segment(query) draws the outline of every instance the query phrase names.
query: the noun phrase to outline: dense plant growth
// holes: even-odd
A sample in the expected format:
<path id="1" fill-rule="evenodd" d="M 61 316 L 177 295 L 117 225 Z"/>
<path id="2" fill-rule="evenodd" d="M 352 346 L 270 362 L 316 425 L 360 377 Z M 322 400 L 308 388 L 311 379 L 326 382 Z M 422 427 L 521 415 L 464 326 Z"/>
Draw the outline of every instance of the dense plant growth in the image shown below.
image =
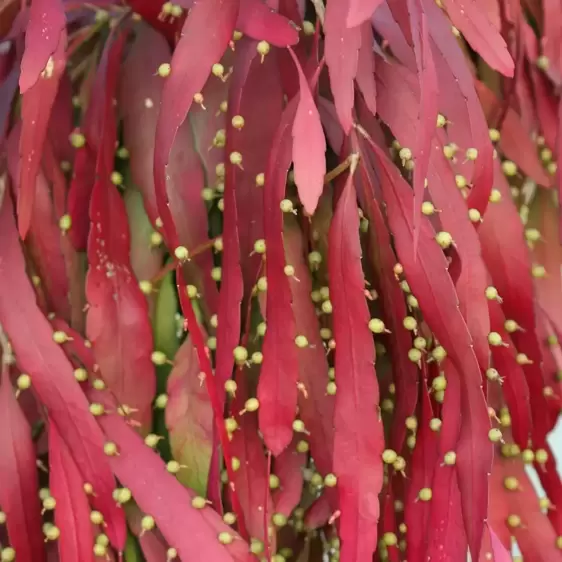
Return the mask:
<path id="1" fill-rule="evenodd" d="M 2 562 L 140 562 L 290 562 L 421 562 L 508 561 L 562 561 L 562 486 L 547 436 L 557 421 L 561 399 L 562 282 L 557 169 L 562 55 L 560 2 L 545 0 L 235 0 L 128 1 L 4 0 L 0 2 L 0 229 L 0 558 Z M 535 469 L 545 493 L 537 495 L 527 475 Z"/>

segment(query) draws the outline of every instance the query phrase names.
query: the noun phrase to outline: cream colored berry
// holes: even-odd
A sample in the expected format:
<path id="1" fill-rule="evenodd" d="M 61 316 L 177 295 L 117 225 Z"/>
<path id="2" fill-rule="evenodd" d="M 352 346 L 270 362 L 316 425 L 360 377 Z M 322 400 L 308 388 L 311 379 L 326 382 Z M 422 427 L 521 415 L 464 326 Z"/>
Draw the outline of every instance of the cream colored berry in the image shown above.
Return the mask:
<path id="1" fill-rule="evenodd" d="M 29 374 L 22 374 L 17 377 L 16 383 L 18 390 L 25 390 L 30 388 L 31 386 L 31 378 Z"/>
<path id="2" fill-rule="evenodd" d="M 394 464 L 398 457 L 397 452 L 391 449 L 387 449 L 383 451 L 382 456 L 382 460 L 387 464 Z"/>
<path id="3" fill-rule="evenodd" d="M 169 76 L 171 73 L 171 65 L 168 63 L 162 63 L 158 68 L 157 73 L 159 76 L 164 78 Z"/>
<path id="4" fill-rule="evenodd" d="M 380 319 L 376 318 L 372 318 L 369 322 L 368 326 L 371 332 L 375 333 L 376 334 L 381 334 L 385 332 L 386 328 L 384 322 Z"/>
<path id="5" fill-rule="evenodd" d="M 495 346 L 500 346 L 504 344 L 504 343 L 501 336 L 498 332 L 493 331 L 488 334 L 488 341 L 490 345 Z"/>
<path id="6" fill-rule="evenodd" d="M 456 460 L 457 456 L 455 452 L 454 451 L 450 451 L 444 454 L 444 464 L 448 466 L 451 466 L 456 464 Z"/>
<path id="7" fill-rule="evenodd" d="M 259 400 L 256 398 L 250 398 L 245 402 L 244 409 L 248 412 L 254 412 L 258 410 L 259 406 Z"/>
<path id="8" fill-rule="evenodd" d="M 417 329 L 418 324 L 415 318 L 411 316 L 406 316 L 403 321 L 403 324 L 404 328 L 410 331 L 413 331 Z"/>
<path id="9" fill-rule="evenodd" d="M 146 515 L 142 517 L 141 522 L 141 526 L 144 531 L 149 531 L 155 528 L 155 518 L 150 515 Z"/>
<path id="10" fill-rule="evenodd" d="M 435 238 L 437 242 L 441 248 L 446 249 L 450 247 L 453 243 L 453 239 L 450 233 L 442 231 L 438 232 Z"/>
<path id="11" fill-rule="evenodd" d="M 502 431 L 497 428 L 492 428 L 488 433 L 488 437 L 490 441 L 494 443 L 499 442 L 503 439 Z"/>
<path id="12" fill-rule="evenodd" d="M 179 246 L 175 248 L 174 253 L 175 257 L 180 261 L 185 261 L 189 259 L 189 252 L 186 247 L 182 246 Z"/>
<path id="13" fill-rule="evenodd" d="M 242 346 L 238 346 L 234 348 L 233 353 L 234 358 L 237 364 L 241 365 L 245 363 L 247 361 L 248 357 L 248 352 L 246 348 Z"/>
<path id="14" fill-rule="evenodd" d="M 295 343 L 297 347 L 303 349 L 303 348 L 307 348 L 309 344 L 308 339 L 303 335 L 297 335 L 295 339 Z"/>

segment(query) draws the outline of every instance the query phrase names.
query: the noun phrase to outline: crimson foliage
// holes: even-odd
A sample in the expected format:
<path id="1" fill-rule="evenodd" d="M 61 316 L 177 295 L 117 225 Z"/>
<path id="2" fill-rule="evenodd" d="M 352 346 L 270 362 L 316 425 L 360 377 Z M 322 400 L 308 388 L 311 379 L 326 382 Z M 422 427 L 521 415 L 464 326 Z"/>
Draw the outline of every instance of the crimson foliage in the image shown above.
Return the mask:
<path id="1" fill-rule="evenodd" d="M 362 562 L 507 561 L 562 561 L 562 486 L 547 437 L 557 421 L 561 399 L 562 282 L 557 161 L 561 152 L 562 22 L 559 2 L 547 0 L 232 0 L 127 1 L 0 0 L 0 230 L 0 558 L 2 562 L 198 561 L 211 562 Z M 534 469 L 544 489 L 538 496 L 528 476 Z"/>

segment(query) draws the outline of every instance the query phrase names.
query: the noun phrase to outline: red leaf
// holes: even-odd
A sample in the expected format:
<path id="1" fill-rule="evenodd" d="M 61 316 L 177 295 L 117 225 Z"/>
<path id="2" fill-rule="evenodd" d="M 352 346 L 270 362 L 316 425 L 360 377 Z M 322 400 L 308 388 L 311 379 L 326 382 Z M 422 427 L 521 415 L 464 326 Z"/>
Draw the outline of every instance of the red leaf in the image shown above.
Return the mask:
<path id="1" fill-rule="evenodd" d="M 410 461 L 406 486 L 405 522 L 408 529 L 408 558 L 414 562 L 421 562 L 427 559 L 425 555 L 429 546 L 429 540 L 435 535 L 440 535 L 439 520 L 437 528 L 430 528 L 431 505 L 426 502 L 420 501 L 419 494 L 421 489 L 431 487 L 437 467 L 442 461 L 439 457 L 437 434 L 430 429 L 430 421 L 433 416 L 431 401 L 426 382 L 427 371 L 424 367 L 423 378 L 420 385 L 420 410 L 419 429 L 416 435 L 416 444 Z M 445 474 L 444 482 L 440 482 L 441 494 L 447 491 L 447 479 Z M 443 499 L 436 490 L 437 496 L 437 506 L 443 505 Z M 452 426 L 447 437 L 456 437 Z M 446 502 L 450 501 L 451 497 L 447 496 Z M 447 467 L 450 476 L 451 467 Z"/>
<path id="2" fill-rule="evenodd" d="M 307 436 L 315 463 L 322 475 L 332 471 L 333 449 L 333 427 L 334 397 L 326 394 L 326 385 L 328 380 L 328 363 L 319 331 L 320 327 L 315 308 L 310 296 L 312 289 L 311 273 L 305 260 L 305 240 L 294 218 L 289 217 L 285 219 L 284 242 L 287 264 L 294 266 L 294 276 L 290 278 L 290 283 L 294 310 L 299 311 L 295 316 L 297 333 L 305 335 L 309 343 L 309 347 L 297 349 L 298 361 L 298 373 L 299 381 L 306 390 L 306 395 L 300 392 L 298 397 L 299 414 L 310 434 Z M 335 500 L 331 507 L 336 510 Z"/>
<path id="3" fill-rule="evenodd" d="M 504 458 L 499 454 L 495 456 L 493 470 L 491 476 L 491 510 L 489 523 L 505 547 L 510 548 L 511 536 L 516 540 L 523 557 L 530 560 L 560 562 L 562 558 L 562 554 L 556 545 L 556 530 L 548 524 L 547 517 L 542 511 L 532 483 L 525 471 L 525 467 L 519 458 Z M 509 527 L 507 521 L 508 515 L 516 515 L 520 517 L 522 523 L 517 527 Z M 517 481 L 518 487 L 514 490 L 506 490 L 505 479 L 511 477 Z"/>
<path id="4" fill-rule="evenodd" d="M 179 18 L 165 14 L 163 9 L 165 2 L 162 0 L 128 0 L 127 4 L 130 6 L 133 12 L 137 13 L 156 30 L 167 39 L 168 43 L 173 43 L 180 32 L 182 23 L 185 18 L 183 14 Z M 181 0 L 176 3 L 181 6 L 186 10 L 191 8 L 193 0 Z"/>
<path id="5" fill-rule="evenodd" d="M 358 54 L 358 68 L 356 78 L 357 85 L 362 94 L 366 104 L 373 115 L 376 115 L 376 82 L 374 77 L 375 65 L 375 59 L 372 46 L 374 42 L 373 29 L 370 22 L 366 22 L 361 25 L 361 47 Z"/>
<path id="6" fill-rule="evenodd" d="M 136 505 L 129 505 L 133 502 L 129 502 L 125 507 L 128 522 L 132 531 L 137 537 L 144 556 L 147 562 L 161 562 L 168 559 L 167 552 L 167 545 L 165 541 L 161 536 L 160 532 L 156 529 L 149 531 L 142 528 L 142 519 L 143 515 Z"/>
<path id="7" fill-rule="evenodd" d="M 43 173 L 39 172 L 33 182 L 35 203 L 32 209 L 31 221 L 27 245 L 34 263 L 35 273 L 40 277 L 42 286 L 45 290 L 45 295 L 49 312 L 54 312 L 65 319 L 69 318 L 68 283 L 67 274 L 61 251 L 61 232 L 56 220 L 51 196 L 47 182 Z M 21 127 L 17 124 L 12 130 L 7 142 L 7 156 L 9 173 L 13 180 L 16 191 L 21 190 L 21 186 L 18 182 L 19 172 L 21 168 L 17 153 L 20 137 Z"/>
<path id="8" fill-rule="evenodd" d="M 243 372 L 239 370 L 236 378 L 238 385 L 235 397 L 230 406 L 231 415 L 238 421 L 238 428 L 232 436 L 231 447 L 232 455 L 240 460 L 240 469 L 234 472 L 232 481 L 236 490 L 244 516 L 244 520 L 249 536 L 257 538 L 265 543 L 269 542 L 270 548 L 274 549 L 275 537 L 266 537 L 266 522 L 270 521 L 273 514 L 273 504 L 270 493 L 268 467 L 268 462 L 264 454 L 263 441 L 259 438 L 258 425 L 258 414 L 253 412 L 243 412 L 245 402 L 249 398 L 248 383 L 246 379 L 250 373 L 245 368 Z"/>
<path id="9" fill-rule="evenodd" d="M 309 215 L 313 214 L 323 190 L 326 167 L 325 155 L 326 149 L 326 142 L 319 115 L 307 79 L 293 50 L 289 49 L 298 73 L 300 95 L 292 129 L 293 144 L 292 155 L 294 166 L 294 177 L 305 212 Z"/>
<path id="10" fill-rule="evenodd" d="M 417 70 L 420 87 L 420 100 L 415 155 L 415 165 L 413 177 L 414 197 L 414 254 L 416 254 L 420 227 L 421 209 L 426 177 L 428 171 L 432 139 L 437 117 L 437 102 L 438 86 L 436 72 L 431 51 L 427 26 L 427 20 L 421 0 L 408 0 L 407 5 L 409 15 L 413 47 L 416 59 Z"/>
<path id="11" fill-rule="evenodd" d="M 25 50 L 22 58 L 19 85 L 20 92 L 24 94 L 39 80 L 42 73 L 47 70 L 49 60 L 60 48 L 59 55 L 64 52 L 66 40 L 65 26 L 66 22 L 63 3 L 59 0 L 34 0 L 31 4 L 25 38 Z"/>
<path id="12" fill-rule="evenodd" d="M 86 279 L 86 295 L 89 304 L 86 329 L 103 378 L 120 403 L 138 411 L 137 416 L 143 430 L 148 431 L 152 418 L 152 406 L 156 385 L 154 369 L 150 355 L 153 348 L 152 331 L 149 320 L 147 300 L 142 293 L 131 270 L 129 254 L 130 242 L 127 214 L 123 200 L 109 178 L 113 167 L 113 154 L 116 141 L 116 125 L 112 100 L 117 84 L 117 73 L 113 72 L 115 64 L 119 63 L 125 35 L 121 33 L 112 46 L 103 100 L 100 105 L 103 109 L 101 129 L 102 144 L 98 149 L 96 165 L 96 181 L 93 188 L 89 212 L 91 227 L 88 242 L 88 257 L 90 265 Z M 135 341 L 135 345 L 130 344 L 131 338 Z"/>
<path id="13" fill-rule="evenodd" d="M 228 435 L 226 430 L 223 416 L 224 414 L 209 357 L 209 351 L 205 344 L 203 333 L 199 324 L 192 305 L 188 298 L 186 285 L 180 265 L 176 269 L 176 278 L 180 304 L 185 318 L 186 327 L 189 331 L 198 356 L 199 363 L 213 409 L 215 427 L 220 437 L 220 442 L 228 476 L 230 481 L 234 480 L 234 473 Z M 243 516 L 236 490 L 232 490 L 231 496 L 234 512 L 238 519 L 238 526 L 242 535 L 246 538 L 247 534 L 244 524 Z"/>
<path id="14" fill-rule="evenodd" d="M 489 529 L 491 545 L 493 556 L 494 562 L 511 562 L 512 560 L 511 556 L 509 552 L 503 545 L 491 527 Z"/>
<path id="15" fill-rule="evenodd" d="M 390 235 L 375 193 L 374 169 L 368 163 L 368 155 L 363 144 L 355 137 L 354 142 L 358 147 L 362 156 L 361 167 L 361 176 L 365 193 L 358 195 L 363 207 L 367 212 L 373 228 L 369 230 L 369 246 L 376 255 L 374 260 L 383 297 L 382 301 L 385 319 L 388 324 L 392 360 L 396 372 L 401 374 L 395 377 L 396 393 L 396 401 L 391 440 L 392 449 L 401 451 L 406 431 L 405 419 L 414 413 L 418 397 L 418 368 L 408 358 L 408 352 L 411 347 L 411 336 L 403 324 L 403 318 L 408 315 L 402 289 L 396 279 L 393 269 L 398 260 L 392 248 Z"/>
<path id="16" fill-rule="evenodd" d="M 217 329 L 217 340 L 216 369 L 217 383 L 221 389 L 225 382 L 232 377 L 234 362 L 233 351 L 240 341 L 241 318 L 241 304 L 244 294 L 244 286 L 240 262 L 241 258 L 240 245 L 238 234 L 238 221 L 236 190 L 238 177 L 241 173 L 239 167 L 227 160 L 225 164 L 225 176 L 223 226 L 223 254 L 221 284 L 218 315 L 221 319 Z M 228 102 L 228 121 L 230 125 L 227 131 L 226 146 L 227 155 L 237 151 L 244 155 L 240 148 L 238 133 L 231 124 L 234 116 L 240 114 L 241 99 L 248 75 L 251 58 L 244 64 L 236 66 L 231 81 Z M 221 405 L 224 406 L 224 394 L 221 394 Z"/>
<path id="17" fill-rule="evenodd" d="M 478 0 L 448 0 L 446 4 L 446 10 L 453 24 L 463 35 L 472 48 L 494 69 L 507 77 L 513 77 L 514 71 L 514 64 L 506 44 L 498 29 L 493 26 L 489 19 L 482 2 Z"/>
<path id="18" fill-rule="evenodd" d="M 263 63 L 257 55 L 255 43 L 243 39 L 237 43 L 234 65 L 235 69 L 239 67 L 249 68 L 240 103 L 240 115 L 244 116 L 245 124 L 241 130 L 236 132 L 236 145 L 243 156 L 243 170 L 236 169 L 236 195 L 238 219 L 238 233 L 240 248 L 240 256 L 245 288 L 245 300 L 248 299 L 262 263 L 261 256 L 253 252 L 254 241 L 264 237 L 263 196 L 257 193 L 256 178 L 258 174 L 265 172 L 269 154 L 284 107 L 283 94 L 279 77 L 277 53 L 273 52 L 268 55 Z M 231 80 L 237 76 L 236 70 Z"/>
<path id="19" fill-rule="evenodd" d="M 442 410 L 442 424 L 439 434 L 439 453 L 433 474 L 432 495 L 429 524 L 430 536 L 428 545 L 427 558 L 437 561 L 446 562 L 453 560 L 463 560 L 467 551 L 467 544 L 462 515 L 460 494 L 457 471 L 454 466 L 445 464 L 443 459 L 447 453 L 455 452 L 458 442 L 460 426 L 462 422 L 461 411 L 461 381 L 459 375 L 450 362 L 446 362 L 445 369 L 447 384 L 444 404 Z M 424 427 L 430 423 L 422 422 Z"/>
<path id="20" fill-rule="evenodd" d="M 349 29 L 360 25 L 371 18 L 378 7 L 382 4 L 384 0 L 349 0 L 349 7 L 346 20 L 346 25 Z"/>
<path id="21" fill-rule="evenodd" d="M 509 408 L 512 424 L 511 429 L 515 441 L 522 450 L 526 448 L 531 434 L 532 422 L 531 418 L 529 390 L 522 367 L 516 361 L 516 351 L 509 335 L 505 329 L 505 317 L 498 303 L 490 302 L 489 306 L 491 329 L 501 335 L 502 339 L 509 347 L 493 346 L 492 351 L 493 367 L 499 372 L 499 376 L 503 378 L 502 388 L 506 403 Z"/>
<path id="22" fill-rule="evenodd" d="M 60 6 L 60 14 L 57 14 L 57 8 L 42 0 L 33 0 L 31 10 L 31 15 L 26 36 L 26 49 L 22 62 L 22 71 L 20 77 L 20 91 L 24 92 L 22 99 L 22 126 L 19 149 L 20 155 L 20 189 L 18 195 L 18 227 L 20 235 L 24 240 L 29 229 L 32 218 L 35 195 L 36 179 L 40 168 L 43 148 L 52 110 L 66 62 L 65 50 L 66 44 L 66 32 L 64 26 L 64 15 Z M 29 43 L 38 39 L 30 33 L 35 33 L 42 36 L 46 43 L 41 45 L 40 49 L 45 48 L 49 51 L 44 69 L 38 69 L 37 77 L 29 76 L 36 70 L 32 67 L 42 60 L 42 53 L 34 53 L 38 61 L 27 56 L 28 50 L 36 51 L 37 45 Z M 51 52 L 49 37 L 51 33 L 58 38 Z M 59 28 L 58 15 L 63 16 L 63 28 Z M 37 10 L 43 11 L 42 15 L 36 14 Z M 35 20 L 41 18 L 40 24 Z"/>
<path id="23" fill-rule="evenodd" d="M 428 187 L 436 208 L 440 210 L 439 217 L 443 229 L 452 235 L 460 263 L 452 264 L 451 269 L 460 270 L 456 284 L 460 308 L 472 338 L 476 356 L 482 371 L 488 368 L 490 352 L 487 338 L 490 331 L 490 324 L 488 314 L 488 304 L 485 294 L 488 278 L 477 233 L 469 218 L 467 206 L 461 192 L 456 188 L 454 174 L 443 153 L 443 147 L 438 139 L 434 139 L 428 178 Z"/>
<path id="24" fill-rule="evenodd" d="M 114 472 L 122 484 L 130 489 L 136 502 L 142 511 L 153 516 L 160 531 L 170 545 L 177 549 L 179 556 L 186 560 L 203 558 L 215 562 L 251 562 L 253 558 L 246 543 L 230 528 L 223 523 L 219 515 L 211 508 L 196 509 L 191 504 L 194 494 L 183 486 L 173 475 L 167 472 L 164 463 L 125 422 L 122 418 L 116 415 L 107 415 L 100 419 L 100 423 L 109 439 L 117 445 L 120 454 L 110 459 Z M 219 542 L 218 535 L 222 532 L 229 532 L 234 540 L 230 545 L 224 545 Z"/>
<path id="25" fill-rule="evenodd" d="M 253 39 L 260 40 L 264 40 L 273 45 L 279 47 L 285 47 L 296 44 L 299 40 L 298 29 L 295 23 L 274 11 L 265 3 L 260 0 L 240 0 L 240 12 L 235 27 Z"/>
<path id="26" fill-rule="evenodd" d="M 529 222 L 527 226 L 537 228 L 541 234 L 541 240 L 534 243 L 531 252 L 533 263 L 544 265 L 546 272 L 546 277 L 535 279 L 534 284 L 537 303 L 541 310 L 549 319 L 554 326 L 558 334 L 562 337 L 562 276 L 561 272 L 562 256 L 562 248 L 560 244 L 559 214 L 558 207 L 555 203 L 553 193 L 538 189 L 529 218 Z"/>
<path id="27" fill-rule="evenodd" d="M 238 13 L 239 0 L 210 0 L 195 3 L 183 27 L 180 39 L 174 51 L 171 63 L 171 74 L 167 77 L 162 93 L 161 108 L 157 125 L 154 156 L 154 177 L 157 207 L 163 223 L 163 230 L 169 243 L 173 248 L 179 245 L 166 195 L 166 168 L 170 158 L 170 154 L 179 128 L 185 119 L 193 102 L 193 97 L 202 90 L 213 64 L 220 60 L 232 37 Z"/>
<path id="28" fill-rule="evenodd" d="M 381 421 L 377 409 L 379 395 L 374 365 L 375 357 L 373 340 L 368 324 L 370 317 L 364 294 L 364 277 L 361 265 L 361 251 L 358 233 L 359 227 L 359 218 L 353 181 L 356 162 L 352 161 L 351 170 L 338 200 L 329 233 L 329 264 L 330 296 L 333 306 L 334 337 L 337 343 L 335 366 L 338 387 L 334 415 L 334 472 L 338 479 L 338 487 L 341 515 L 339 521 L 339 533 L 342 540 L 341 562 L 370 562 L 377 543 L 377 525 L 380 513 L 378 498 L 382 485 L 382 464 L 381 455 L 384 448 L 384 439 Z"/>
<path id="29" fill-rule="evenodd" d="M 496 164 L 495 184 L 502 194 L 501 201 L 489 206 L 486 216 L 479 231 L 482 244 L 483 256 L 492 278 L 494 285 L 503 301 L 502 306 L 506 318 L 514 320 L 522 329 L 511 334 L 514 345 L 518 353 L 525 353 L 532 363 L 523 365 L 523 369 L 530 393 L 530 403 L 533 420 L 533 446 L 542 447 L 545 443 L 546 435 L 551 428 L 546 400 L 543 393 L 544 384 L 541 369 L 541 354 L 536 332 L 534 296 L 532 281 L 530 273 L 531 265 L 524 236 L 523 228 L 518 211 L 511 198 L 509 187 L 498 162 Z"/>
<path id="30" fill-rule="evenodd" d="M 95 181 L 95 170 L 96 154 L 94 150 L 86 144 L 85 146 L 76 151 L 76 155 L 74 163 L 74 173 L 70 185 L 67 202 L 68 213 L 72 221 L 72 227 L 69 232 L 69 236 L 75 249 L 78 251 L 86 250 L 88 233 L 90 224 L 88 218 L 88 209 L 91 196 L 91 191 Z"/>
<path id="31" fill-rule="evenodd" d="M 96 74 L 90 101 L 84 120 L 84 134 L 87 144 L 76 152 L 75 172 L 68 195 L 68 212 L 72 219 L 72 227 L 68 233 L 76 250 L 83 250 L 87 248 L 90 226 L 89 213 L 90 201 L 96 181 L 100 179 L 100 162 L 105 167 L 103 180 L 108 181 L 113 165 L 115 143 L 116 137 L 108 143 L 107 135 L 110 134 L 115 137 L 115 131 L 107 132 L 112 128 L 106 124 L 108 117 L 106 112 L 113 112 L 113 101 L 116 91 L 122 53 L 125 43 L 125 32 L 119 28 L 114 28 L 105 44 L 101 59 Z M 113 129 L 115 129 L 115 118 L 112 117 Z"/>
<path id="32" fill-rule="evenodd" d="M 530 139 L 530 132 L 524 126 L 519 116 L 513 108 L 509 107 L 502 123 L 499 149 L 507 158 L 515 162 L 522 171 L 536 182 L 544 186 L 551 186 L 552 178 L 547 175 L 536 153 L 536 144 Z M 476 89 L 483 107 L 487 114 L 491 116 L 501 102 L 486 85 L 479 81 L 475 81 Z"/>
<path id="33" fill-rule="evenodd" d="M 49 426 L 49 463 L 50 477 L 49 484 L 51 493 L 57 502 L 54 513 L 55 523 L 61 530 L 61 535 L 57 542 L 60 562 L 74 562 L 78 560 L 86 562 L 93 562 L 94 556 L 92 545 L 94 540 L 90 518 L 91 509 L 84 488 L 84 481 L 66 444 L 60 435 L 56 425 L 52 423 Z"/>
<path id="34" fill-rule="evenodd" d="M 291 445 L 286 449 L 275 460 L 275 475 L 279 477 L 280 483 L 280 487 L 273 492 L 273 511 L 276 513 L 281 513 L 289 518 L 291 514 L 300 501 L 303 488 L 303 469 L 306 464 L 306 454 L 297 452 L 296 447 L 299 439 L 298 437 L 293 440 Z"/>
<path id="35" fill-rule="evenodd" d="M 11 299 L 0 299 L 0 322 L 9 336 L 20 369 L 31 376 L 34 391 L 39 399 L 48 410 L 51 418 L 72 455 L 84 480 L 92 484 L 95 494 L 92 501 L 96 509 L 102 512 L 108 525 L 108 533 L 114 545 L 122 549 L 125 541 L 125 528 L 123 515 L 111 496 L 115 485 L 107 459 L 103 452 L 103 435 L 88 409 L 88 404 L 73 374 L 73 368 L 61 349 L 53 340 L 53 332 L 49 323 L 37 307 L 34 292 L 25 272 L 25 265 L 11 211 L 10 199 L 6 191 L 0 215 L 0 237 L 4 243 L 0 246 L 0 286 L 11 295 Z"/>
<path id="36" fill-rule="evenodd" d="M 478 557 L 487 510 L 487 477 L 492 459 L 492 448 L 487 436 L 490 424 L 481 385 L 481 375 L 469 332 L 457 305 L 458 299 L 441 249 L 433 239 L 435 235 L 427 220 L 422 221 L 417 261 L 412 255 L 413 227 L 409 213 L 413 213 L 413 198 L 409 187 L 396 168 L 390 164 L 381 149 L 371 142 L 381 170 L 381 186 L 387 205 L 388 221 L 393 235 L 398 256 L 404 268 L 406 279 L 414 295 L 418 298 L 420 307 L 425 319 L 439 341 L 451 358 L 463 381 L 462 404 L 463 421 L 457 454 L 457 464 L 465 527 L 471 552 L 474 558 Z"/>
<path id="37" fill-rule="evenodd" d="M 450 123 L 446 126 L 449 137 L 455 140 L 459 146 L 476 148 L 479 156 L 474 163 L 471 179 L 471 167 L 469 162 L 464 163 L 461 170 L 469 182 L 472 178 L 472 187 L 468 200 L 468 207 L 477 209 L 482 215 L 486 209 L 493 182 L 493 148 L 490 141 L 487 124 L 474 87 L 474 81 L 464 55 L 450 29 L 450 23 L 434 2 L 429 0 L 423 0 L 432 41 L 432 48 L 440 86 L 440 107 Z"/>
<path id="38" fill-rule="evenodd" d="M 155 136 L 163 84 L 162 79 L 155 72 L 159 64 L 169 62 L 170 50 L 164 37 L 146 25 L 141 23 L 137 29 L 135 39 L 123 64 L 119 88 L 119 106 L 122 112 L 124 143 L 129 152 L 129 159 L 132 181 L 142 194 L 147 213 L 154 227 L 158 216 L 153 175 L 153 156 L 155 144 Z"/>
<path id="39" fill-rule="evenodd" d="M 354 104 L 354 80 L 357 75 L 358 67 L 359 50 L 361 46 L 361 31 L 360 27 L 347 28 L 345 22 L 348 12 L 349 0 L 338 0 L 328 5 L 326 9 L 325 28 L 325 57 L 329 72 L 331 88 L 338 117 L 345 133 L 349 133 L 353 123 L 352 111 Z"/>
<path id="40" fill-rule="evenodd" d="M 200 372 L 196 352 L 189 336 L 178 351 L 174 359 L 174 366 L 168 378 L 167 385 L 168 402 L 166 409 L 166 423 L 169 433 L 170 445 L 174 459 L 187 468 L 178 472 L 178 480 L 205 497 L 213 443 L 213 413 L 207 392 L 198 376 Z"/>
<path id="41" fill-rule="evenodd" d="M 273 143 L 265 176 L 266 180 L 264 195 L 264 227 L 267 256 L 267 329 L 263 343 L 263 363 L 258 386 L 259 412 L 259 425 L 266 445 L 276 457 L 289 445 L 293 434 L 292 424 L 295 417 L 297 401 L 298 363 L 295 318 L 292 308 L 292 296 L 288 278 L 284 271 L 285 259 L 283 237 L 283 212 L 279 206 L 285 195 L 286 178 L 291 162 L 292 141 L 291 128 L 297 107 L 294 101 L 285 109 Z"/>
<path id="42" fill-rule="evenodd" d="M 542 54 L 547 57 L 550 62 L 549 67 L 549 73 L 551 78 L 554 82 L 559 84 L 562 78 L 562 34 L 560 30 L 560 19 L 561 5 L 560 0 L 545 0 L 542 5 L 543 7 L 542 20 L 543 24 L 541 42 Z"/>
<path id="43" fill-rule="evenodd" d="M 2 429 L 0 433 L 0 446 L 3 452 L 0 456 L 0 476 L 2 483 L 0 487 L 0 504 L 6 515 L 7 527 L 11 546 L 15 549 L 18 562 L 44 562 L 45 556 L 41 527 L 40 504 L 38 500 L 38 483 L 36 467 L 36 455 L 31 436 L 31 429 L 16 399 L 7 371 L 2 376 L 0 387 L 0 421 Z M 8 332 L 8 326 L 2 314 L 0 320 L 3 326 Z M 4 207 L 9 208 L 9 201 L 4 200 Z M 7 242 L 3 235 L 2 239 L 4 246 Z M 7 290 L 7 284 L 2 284 L 3 288 Z"/>

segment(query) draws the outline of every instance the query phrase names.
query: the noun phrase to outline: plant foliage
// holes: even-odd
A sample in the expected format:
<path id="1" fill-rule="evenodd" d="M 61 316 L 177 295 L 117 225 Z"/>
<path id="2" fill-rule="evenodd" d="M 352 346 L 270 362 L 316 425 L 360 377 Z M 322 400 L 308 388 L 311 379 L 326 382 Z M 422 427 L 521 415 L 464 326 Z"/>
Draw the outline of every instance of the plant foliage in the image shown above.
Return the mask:
<path id="1" fill-rule="evenodd" d="M 91 0 L 0 0 L 0 560 L 4 562 L 252 562 L 451 562 L 562 561 L 562 485 L 547 437 L 557 423 L 562 397 L 562 294 L 558 160 L 562 152 L 562 44 L 560 3 L 552 0 L 292 0 Z M 539 494 L 528 477 L 534 470 L 543 488 Z"/>

